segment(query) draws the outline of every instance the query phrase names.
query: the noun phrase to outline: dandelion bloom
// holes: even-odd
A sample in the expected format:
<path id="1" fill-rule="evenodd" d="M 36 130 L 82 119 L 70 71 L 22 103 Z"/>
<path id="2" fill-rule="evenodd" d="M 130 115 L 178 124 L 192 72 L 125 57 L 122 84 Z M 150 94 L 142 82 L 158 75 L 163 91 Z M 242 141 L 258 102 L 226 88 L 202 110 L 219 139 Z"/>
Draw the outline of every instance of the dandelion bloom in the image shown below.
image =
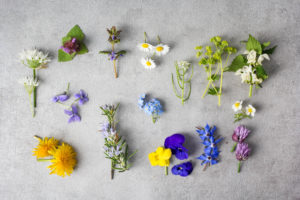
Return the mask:
<path id="1" fill-rule="evenodd" d="M 59 141 L 56 139 L 52 137 L 53 138 L 48 138 L 46 137 L 43 139 L 36 137 L 39 141 L 38 147 L 34 148 L 33 155 L 37 157 L 38 158 L 42 158 L 52 155 L 48 152 L 51 151 L 55 151 L 55 150 L 58 145 Z"/>

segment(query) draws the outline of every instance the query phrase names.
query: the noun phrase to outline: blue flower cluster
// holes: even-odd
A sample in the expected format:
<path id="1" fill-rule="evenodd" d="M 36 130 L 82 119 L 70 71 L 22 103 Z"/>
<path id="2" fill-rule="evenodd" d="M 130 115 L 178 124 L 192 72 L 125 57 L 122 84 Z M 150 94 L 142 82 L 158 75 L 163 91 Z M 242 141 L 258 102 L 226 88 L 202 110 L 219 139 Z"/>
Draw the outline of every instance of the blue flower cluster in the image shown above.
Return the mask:
<path id="1" fill-rule="evenodd" d="M 216 127 L 215 126 L 211 127 L 207 124 L 203 130 L 203 128 L 201 129 L 196 130 L 199 135 L 205 146 L 204 153 L 196 159 L 202 160 L 201 166 L 205 164 L 205 166 L 213 165 L 218 163 L 218 157 L 220 152 L 219 151 L 217 145 L 222 139 L 223 138 L 215 139 L 214 132 L 216 131 Z"/>
<path id="2" fill-rule="evenodd" d="M 143 110 L 147 115 L 151 115 L 153 123 L 155 123 L 159 117 L 163 112 L 163 109 L 161 104 L 160 101 L 154 98 L 148 101 L 147 102 L 146 94 L 142 94 L 139 98 L 138 103 L 139 108 Z"/>

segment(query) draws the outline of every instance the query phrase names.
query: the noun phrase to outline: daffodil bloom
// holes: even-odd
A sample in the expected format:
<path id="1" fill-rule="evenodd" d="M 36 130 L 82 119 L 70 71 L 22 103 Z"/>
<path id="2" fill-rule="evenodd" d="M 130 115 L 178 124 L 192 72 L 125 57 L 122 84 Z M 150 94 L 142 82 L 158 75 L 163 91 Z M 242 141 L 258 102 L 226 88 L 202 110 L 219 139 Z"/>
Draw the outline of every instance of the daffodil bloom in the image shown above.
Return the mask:
<path id="1" fill-rule="evenodd" d="M 37 159 L 47 157 L 51 155 L 50 151 L 55 151 L 55 150 L 58 145 L 59 141 L 56 139 L 52 137 L 53 138 L 48 138 L 46 137 L 43 139 L 36 136 L 34 137 L 39 140 L 39 143 L 37 147 L 35 149 L 34 147 L 33 155 L 37 157 Z"/>
<path id="2" fill-rule="evenodd" d="M 63 143 L 55 150 L 49 151 L 49 152 L 53 157 L 52 161 L 51 159 L 52 164 L 47 168 L 49 168 L 53 171 L 50 172 L 50 174 L 56 174 L 60 176 L 65 177 L 65 174 L 70 175 L 73 171 L 74 166 L 75 168 L 76 162 L 76 153 L 71 146 L 65 143 Z"/>
<path id="3" fill-rule="evenodd" d="M 170 163 L 169 159 L 171 158 L 172 154 L 171 149 L 162 147 L 158 147 L 155 152 L 153 152 L 148 155 L 149 159 L 150 162 L 152 166 L 163 166 L 168 167 Z"/>
<path id="4" fill-rule="evenodd" d="M 159 44 L 155 46 L 154 51 L 155 49 L 155 54 L 159 56 L 161 56 L 167 54 L 169 51 L 169 46 L 163 44 Z"/>
<path id="5" fill-rule="evenodd" d="M 153 50 L 153 46 L 151 44 L 144 42 L 146 43 L 142 43 L 138 44 L 138 48 L 142 51 L 144 52 L 151 53 Z"/>
<path id="6" fill-rule="evenodd" d="M 256 110 L 253 106 L 249 104 L 246 108 L 246 114 L 249 116 L 254 117 Z"/>
<path id="7" fill-rule="evenodd" d="M 156 67 L 156 65 L 154 61 L 155 60 L 153 60 L 150 58 L 143 58 L 142 57 L 141 62 L 145 68 L 150 70 Z"/>
<path id="8" fill-rule="evenodd" d="M 242 109 L 242 105 L 243 101 L 237 101 L 232 105 L 232 109 L 234 110 L 234 112 L 240 111 Z"/>

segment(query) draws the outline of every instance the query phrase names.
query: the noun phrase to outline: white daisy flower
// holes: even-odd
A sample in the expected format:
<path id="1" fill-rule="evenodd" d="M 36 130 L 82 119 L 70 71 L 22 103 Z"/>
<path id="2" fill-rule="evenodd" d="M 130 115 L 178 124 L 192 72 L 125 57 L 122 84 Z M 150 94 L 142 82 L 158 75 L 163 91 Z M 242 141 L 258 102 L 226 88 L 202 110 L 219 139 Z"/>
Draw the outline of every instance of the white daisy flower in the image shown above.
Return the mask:
<path id="1" fill-rule="evenodd" d="M 256 62 L 256 51 L 255 50 L 252 50 L 248 53 L 247 58 L 248 61 L 246 62 L 249 64 L 255 64 Z"/>
<path id="2" fill-rule="evenodd" d="M 169 47 L 167 45 L 161 44 L 157 44 L 159 45 L 155 46 L 154 51 L 156 55 L 161 56 L 167 54 L 169 51 Z"/>
<path id="3" fill-rule="evenodd" d="M 142 51 L 149 53 L 151 53 L 153 50 L 153 46 L 151 44 L 147 43 L 140 43 L 139 45 L 138 43 L 138 48 Z"/>
<path id="4" fill-rule="evenodd" d="M 150 69 L 150 70 L 156 67 L 156 65 L 154 61 L 150 58 L 143 58 L 142 57 L 141 62 L 146 69 Z"/>
<path id="5" fill-rule="evenodd" d="M 38 49 L 35 49 L 31 50 L 23 50 L 20 54 L 20 59 L 23 64 L 29 67 L 33 68 L 37 68 L 42 66 L 45 65 L 51 61 L 49 57 L 48 58 L 48 53 L 45 54 L 41 51 L 36 50 Z"/>
<path id="6" fill-rule="evenodd" d="M 254 117 L 256 110 L 253 106 L 249 104 L 246 108 L 246 114 L 249 116 Z"/>
<path id="7" fill-rule="evenodd" d="M 242 105 L 243 101 L 237 101 L 232 105 L 232 109 L 234 110 L 234 112 L 240 111 L 242 109 Z"/>
<path id="8" fill-rule="evenodd" d="M 270 60 L 269 56 L 267 55 L 269 54 L 263 54 L 259 56 L 257 62 L 259 65 L 262 65 L 263 60 L 265 59 Z"/>

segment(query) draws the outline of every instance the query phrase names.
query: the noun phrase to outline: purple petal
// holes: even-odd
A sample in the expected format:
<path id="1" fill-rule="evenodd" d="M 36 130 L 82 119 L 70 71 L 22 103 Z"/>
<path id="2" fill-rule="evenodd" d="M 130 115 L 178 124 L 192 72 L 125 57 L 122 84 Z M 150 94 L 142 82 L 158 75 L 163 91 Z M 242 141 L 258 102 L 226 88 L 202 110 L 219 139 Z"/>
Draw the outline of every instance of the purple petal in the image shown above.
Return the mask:
<path id="1" fill-rule="evenodd" d="M 77 114 L 78 114 L 78 110 L 76 105 L 72 105 L 71 108 L 72 106 L 72 110 L 75 116 L 76 113 Z"/>
<path id="2" fill-rule="evenodd" d="M 79 93 L 77 93 L 73 96 L 77 99 L 80 99 L 81 98 L 81 94 Z"/>
<path id="3" fill-rule="evenodd" d="M 73 114 L 73 112 L 69 110 L 64 110 L 64 113 L 70 116 L 74 115 Z"/>
<path id="4" fill-rule="evenodd" d="M 53 103 L 54 102 L 58 102 L 58 100 L 59 100 L 57 96 L 55 96 L 51 99 Z"/>
<path id="5" fill-rule="evenodd" d="M 171 149 L 175 147 L 182 146 L 182 145 L 185 141 L 185 139 L 184 135 L 177 133 L 175 134 L 174 134 L 166 138 L 165 143 L 166 144 L 164 144 L 166 148 L 171 148 Z"/>
<path id="6" fill-rule="evenodd" d="M 63 102 L 69 99 L 69 96 L 64 94 L 63 95 L 59 95 L 58 97 L 59 101 Z"/>
<path id="7" fill-rule="evenodd" d="M 74 115 L 73 118 L 74 116 L 74 121 L 79 121 L 77 122 L 81 121 L 81 117 L 78 115 Z"/>

